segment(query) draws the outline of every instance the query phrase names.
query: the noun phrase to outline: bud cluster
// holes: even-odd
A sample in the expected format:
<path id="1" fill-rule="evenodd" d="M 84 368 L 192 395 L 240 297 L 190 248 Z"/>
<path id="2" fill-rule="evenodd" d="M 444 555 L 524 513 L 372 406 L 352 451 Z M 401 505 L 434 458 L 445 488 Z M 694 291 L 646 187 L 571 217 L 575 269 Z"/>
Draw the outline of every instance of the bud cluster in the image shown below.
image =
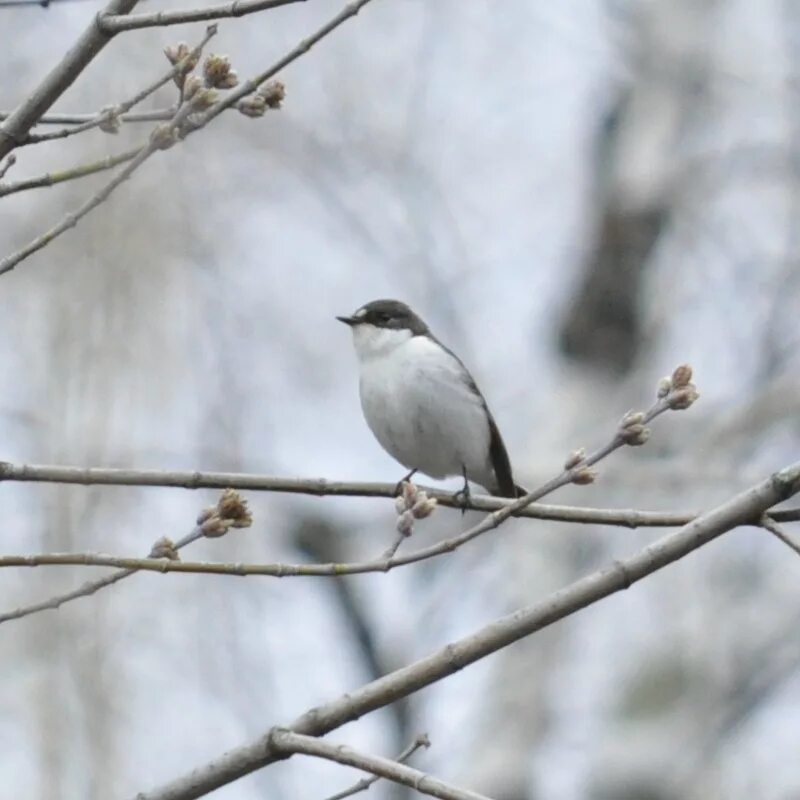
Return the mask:
<path id="1" fill-rule="evenodd" d="M 691 382 L 693 374 L 691 366 L 685 364 L 677 367 L 670 376 L 662 378 L 658 384 L 657 395 L 659 399 L 664 399 L 671 410 L 684 410 L 689 408 L 700 396 L 695 385 Z"/>
<path id="2" fill-rule="evenodd" d="M 644 412 L 629 411 L 625 414 L 620 422 L 620 426 L 618 431 L 618 435 L 625 444 L 632 446 L 639 446 L 645 444 L 650 438 L 650 429 L 644 425 L 646 418 Z"/>
<path id="3" fill-rule="evenodd" d="M 178 552 L 174 542 L 169 537 L 161 537 L 154 543 L 148 556 L 148 558 L 158 559 L 163 558 L 170 560 L 180 560 Z"/>
<path id="4" fill-rule="evenodd" d="M 220 92 L 239 86 L 239 77 L 227 55 L 209 54 L 203 61 L 201 69 L 197 70 L 199 59 L 199 49 L 193 50 L 184 42 L 164 48 L 165 56 L 177 71 L 173 78 L 181 93 L 180 99 L 189 114 L 184 116 L 182 127 L 192 129 L 191 114 L 206 111 L 220 100 Z M 280 81 L 271 81 L 264 84 L 251 94 L 238 101 L 235 107 L 244 115 L 253 118 L 263 116 L 268 109 L 280 109 L 285 96 L 285 87 Z M 120 121 L 110 114 L 101 124 L 104 130 L 114 133 Z M 156 140 L 157 147 L 166 147 L 172 144 L 164 140 Z M 185 134 L 184 130 L 178 133 L 178 138 Z"/>
<path id="5" fill-rule="evenodd" d="M 240 100 L 236 108 L 246 116 L 255 118 L 263 116 L 267 109 L 280 109 L 285 96 L 285 85 L 279 81 L 272 81 L 262 85 L 256 92 Z"/>
<path id="6" fill-rule="evenodd" d="M 215 506 L 204 509 L 198 517 L 197 523 L 203 535 L 210 538 L 223 536 L 232 528 L 240 528 L 249 527 L 252 523 L 252 516 L 245 501 L 238 492 L 232 489 L 226 489 Z"/>
<path id="7" fill-rule="evenodd" d="M 398 514 L 397 525 L 398 532 L 405 536 L 411 536 L 415 520 L 426 518 L 433 513 L 437 505 L 437 499 L 428 497 L 425 491 L 419 489 L 411 481 L 403 481 L 400 495 L 395 500 L 395 508 Z"/>

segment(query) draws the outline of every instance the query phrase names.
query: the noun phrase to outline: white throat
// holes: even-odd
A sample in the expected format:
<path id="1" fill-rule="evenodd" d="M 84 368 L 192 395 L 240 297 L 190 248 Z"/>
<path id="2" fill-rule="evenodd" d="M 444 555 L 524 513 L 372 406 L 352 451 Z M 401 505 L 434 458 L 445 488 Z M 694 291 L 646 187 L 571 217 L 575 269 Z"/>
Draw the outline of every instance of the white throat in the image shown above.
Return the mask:
<path id="1" fill-rule="evenodd" d="M 363 323 L 352 327 L 354 345 L 358 359 L 362 362 L 389 355 L 412 338 L 412 332 L 407 329 L 399 329 L 381 328 L 367 323 Z"/>

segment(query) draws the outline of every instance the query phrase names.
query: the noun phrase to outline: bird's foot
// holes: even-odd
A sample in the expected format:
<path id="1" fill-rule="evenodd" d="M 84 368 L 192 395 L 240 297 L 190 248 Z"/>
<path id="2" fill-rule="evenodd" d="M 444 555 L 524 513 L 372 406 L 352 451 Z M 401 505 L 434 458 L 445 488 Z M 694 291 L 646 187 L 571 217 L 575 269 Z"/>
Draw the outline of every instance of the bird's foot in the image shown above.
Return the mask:
<path id="1" fill-rule="evenodd" d="M 462 488 L 453 494 L 453 499 L 456 504 L 461 507 L 462 517 L 465 513 L 470 504 L 471 494 L 466 474 L 466 470 L 463 469 L 464 484 Z"/>
<path id="2" fill-rule="evenodd" d="M 402 493 L 404 483 L 410 481 L 413 476 L 415 475 L 419 468 L 415 468 L 411 470 L 399 481 L 397 483 L 394 490 L 394 496 L 400 496 Z"/>

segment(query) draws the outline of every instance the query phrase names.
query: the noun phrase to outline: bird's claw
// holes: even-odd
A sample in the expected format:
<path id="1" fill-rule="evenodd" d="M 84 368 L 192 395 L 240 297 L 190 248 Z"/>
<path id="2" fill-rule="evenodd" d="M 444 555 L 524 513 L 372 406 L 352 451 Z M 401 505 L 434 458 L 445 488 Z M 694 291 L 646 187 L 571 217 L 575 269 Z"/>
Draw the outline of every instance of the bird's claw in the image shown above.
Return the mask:
<path id="1" fill-rule="evenodd" d="M 462 516 L 465 514 L 470 504 L 471 494 L 467 483 L 463 488 L 457 491 L 453 495 L 453 500 L 455 504 L 461 508 Z"/>

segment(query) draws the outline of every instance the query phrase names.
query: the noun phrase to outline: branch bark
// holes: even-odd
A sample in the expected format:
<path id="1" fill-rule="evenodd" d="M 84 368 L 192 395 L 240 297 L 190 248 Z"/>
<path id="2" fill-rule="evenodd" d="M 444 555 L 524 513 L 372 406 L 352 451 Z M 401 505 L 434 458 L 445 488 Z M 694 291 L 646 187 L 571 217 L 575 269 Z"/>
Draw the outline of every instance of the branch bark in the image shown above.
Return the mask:
<path id="1" fill-rule="evenodd" d="M 579 580 L 533 605 L 520 609 L 418 661 L 387 675 L 333 701 L 308 711 L 285 729 L 309 736 L 322 736 L 346 723 L 413 693 L 616 592 L 620 591 L 704 545 L 740 524 L 757 524 L 766 510 L 800 491 L 800 462 L 797 462 L 697 518 L 679 530 L 646 547 L 633 556 Z M 137 795 L 135 800 L 193 800 L 286 756 L 272 745 L 273 729 L 250 743 L 234 749 L 164 785 Z"/>
<path id="2" fill-rule="evenodd" d="M 314 756 L 357 768 L 402 785 L 408 786 L 421 793 L 444 800 L 490 800 L 485 796 L 453 786 L 417 770 L 390 759 L 361 753 L 343 745 L 336 745 L 322 741 L 316 737 L 299 734 L 288 730 L 273 730 L 270 739 L 270 745 L 285 756 L 300 754 Z"/>
<path id="3" fill-rule="evenodd" d="M 76 79 L 86 67 L 111 39 L 112 35 L 103 30 L 98 19 L 103 15 L 125 15 L 135 7 L 139 0 L 111 0 L 99 15 L 95 17 L 75 44 L 49 73 L 35 90 L 14 110 L 0 126 L 0 159 L 24 141 L 31 128 L 38 120 Z"/>
<path id="4" fill-rule="evenodd" d="M 235 18 L 262 11 L 299 2 L 305 2 L 305 0 L 235 0 L 233 2 L 211 7 L 172 11 L 164 11 L 148 14 L 126 15 L 121 14 L 103 15 L 99 18 L 99 25 L 105 33 L 111 36 L 121 32 L 151 27 L 160 27 L 226 18 Z"/>
<path id="5" fill-rule="evenodd" d="M 393 498 L 396 493 L 396 483 L 333 481 L 322 478 L 292 478 L 244 473 L 201 471 L 172 471 L 24 464 L 0 463 L 0 481 L 50 483 L 85 486 L 102 485 L 137 487 L 181 488 L 190 490 L 235 488 L 240 490 L 310 495 L 315 496 L 378 497 Z M 678 527 L 686 524 L 697 516 L 697 511 L 667 512 L 631 509 L 612 509 L 535 503 L 514 512 L 512 516 L 580 524 L 593 524 L 626 527 L 633 529 L 644 527 Z M 471 494 L 465 508 L 477 511 L 495 511 L 511 505 L 512 500 L 490 496 Z M 462 499 L 454 499 L 452 493 L 425 486 L 419 486 L 431 497 L 435 498 L 440 505 L 460 510 L 464 505 Z M 769 517 L 778 522 L 800 521 L 800 508 L 775 511 Z"/>

